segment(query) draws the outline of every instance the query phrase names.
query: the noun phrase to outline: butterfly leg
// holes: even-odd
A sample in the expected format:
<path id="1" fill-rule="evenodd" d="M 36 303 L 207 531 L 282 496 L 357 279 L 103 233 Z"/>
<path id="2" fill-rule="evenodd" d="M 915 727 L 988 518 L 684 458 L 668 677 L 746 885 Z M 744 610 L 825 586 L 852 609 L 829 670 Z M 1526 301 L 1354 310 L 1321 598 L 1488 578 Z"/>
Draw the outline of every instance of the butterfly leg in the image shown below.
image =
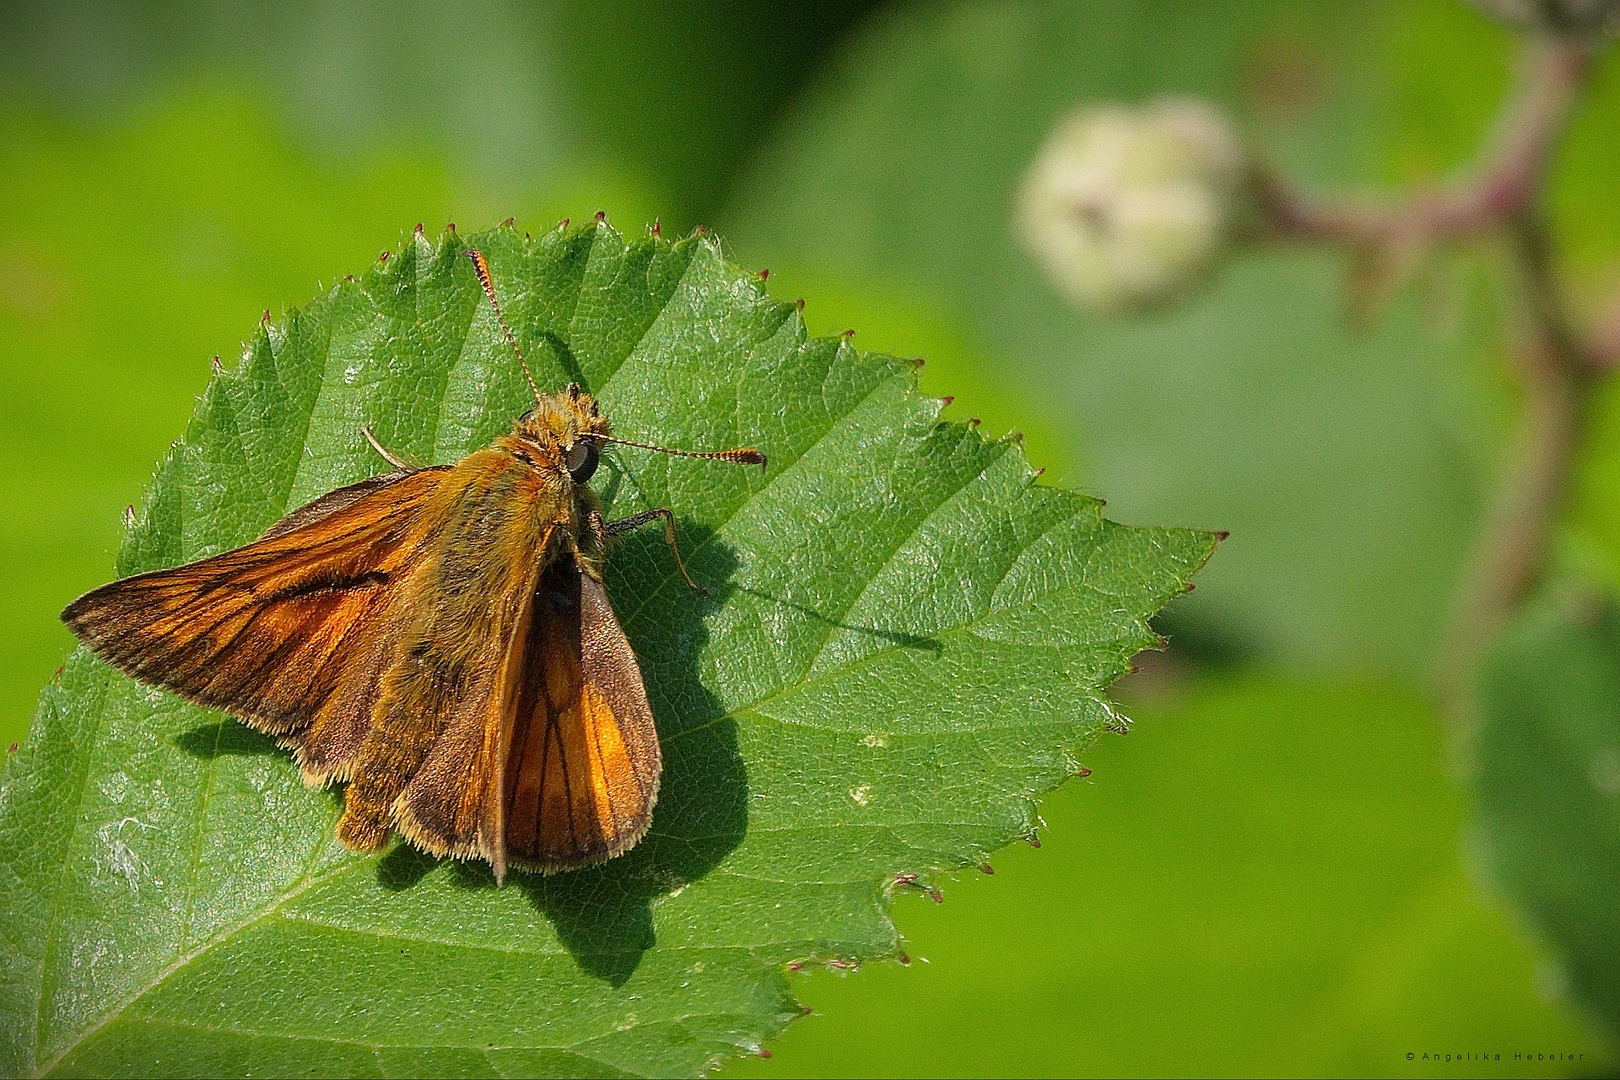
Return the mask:
<path id="1" fill-rule="evenodd" d="M 412 472 L 420 471 L 423 466 L 391 452 L 382 445 L 372 432 L 368 426 L 362 426 L 360 432 L 376 453 L 398 469 L 402 469 Z"/>
<path id="2" fill-rule="evenodd" d="M 602 525 L 600 514 L 594 514 L 593 526 L 603 539 L 628 532 L 660 518 L 664 520 L 665 541 L 671 550 L 678 569 L 688 585 L 698 592 L 707 594 L 708 590 L 691 578 L 685 567 L 677 542 L 672 511 L 668 507 L 649 510 Z"/>

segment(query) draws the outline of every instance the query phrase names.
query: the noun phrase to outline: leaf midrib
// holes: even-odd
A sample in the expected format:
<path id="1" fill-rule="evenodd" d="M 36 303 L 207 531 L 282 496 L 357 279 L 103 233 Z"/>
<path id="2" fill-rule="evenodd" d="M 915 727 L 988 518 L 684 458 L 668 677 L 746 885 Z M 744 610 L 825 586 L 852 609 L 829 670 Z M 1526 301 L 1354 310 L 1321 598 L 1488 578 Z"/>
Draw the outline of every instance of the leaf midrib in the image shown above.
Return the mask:
<path id="1" fill-rule="evenodd" d="M 311 888 L 354 872 L 370 862 L 345 863 L 326 874 L 310 877 L 306 874 L 284 893 L 230 927 L 202 941 L 193 949 L 182 953 L 158 972 L 152 980 L 129 995 L 83 1031 L 43 1064 L 36 1065 L 35 1076 L 45 1076 L 78 1047 L 121 1016 L 136 1002 L 158 988 L 193 962 L 241 932 L 278 913 L 283 906 Z"/>
<path id="2" fill-rule="evenodd" d="M 490 1056 L 495 1051 L 557 1051 L 585 1059 L 612 1071 L 632 1075 L 648 1075 L 628 1072 L 623 1065 L 586 1052 L 578 1048 L 613 1037 L 607 1034 L 593 1036 L 574 1044 L 486 1044 L 472 1046 L 462 1043 L 420 1042 L 411 1043 L 377 1042 L 320 1035 L 294 1035 L 234 1028 L 211 1027 L 205 1024 L 189 1024 L 179 1020 L 142 1017 L 138 1023 L 187 1031 L 204 1031 L 216 1034 L 228 1034 L 267 1040 L 339 1046 L 350 1046 L 371 1051 L 441 1049 L 470 1051 L 482 1054 L 496 1072 L 503 1075 Z M 691 1019 L 745 1018 L 745 1014 L 720 1010 L 720 1012 L 692 1012 L 678 1019 L 665 1019 L 641 1022 L 631 1026 L 638 1028 L 673 1026 L 696 1038 L 684 1022 Z M 379 1062 L 379 1075 L 388 1075 Z"/>
<path id="3" fill-rule="evenodd" d="M 74 793 L 73 830 L 64 846 L 62 862 L 51 897 L 51 908 L 40 956 L 38 984 L 31 1042 L 32 1055 L 37 1063 L 44 1010 L 46 974 L 61 919 L 61 896 L 71 865 L 66 853 L 73 847 L 82 814 L 85 793 L 88 787 L 92 756 L 86 754 Z M 95 734 L 98 738 L 105 721 L 105 703 L 110 684 L 103 678 L 98 681 L 98 690 L 101 699 L 96 710 Z"/>
<path id="4" fill-rule="evenodd" d="M 300 880 L 286 892 L 237 923 L 207 939 L 160 970 L 150 982 L 127 997 L 48 1060 L 36 1067 L 34 1076 L 46 1076 L 78 1048 L 126 1014 L 130 1008 L 214 950 L 265 921 L 279 916 L 289 921 L 301 922 L 337 933 L 451 948 L 493 952 L 509 956 L 558 957 L 571 954 L 510 949 L 464 942 L 453 943 L 335 924 L 297 915 L 283 915 L 282 908 L 312 888 L 329 883 L 373 865 L 374 860 L 366 859 L 344 864 L 327 873 Z M 349 1044 L 371 1048 L 459 1047 L 459 1044 L 419 1043 L 371 1043 L 358 1040 L 333 1039 L 315 1035 L 290 1035 L 193 1025 L 167 1019 L 144 1017 L 139 1022 L 258 1037 Z M 607 1036 L 602 1034 L 572 1045 L 516 1044 L 495 1049 L 556 1049 L 570 1052 L 615 1069 L 622 1067 L 585 1054 L 573 1048 Z M 692 1018 L 727 1016 L 732 1013 L 693 1013 L 674 1018 L 640 1021 L 632 1026 L 641 1027 L 681 1023 Z M 666 951 L 751 951 L 747 946 L 715 947 L 666 946 Z"/>

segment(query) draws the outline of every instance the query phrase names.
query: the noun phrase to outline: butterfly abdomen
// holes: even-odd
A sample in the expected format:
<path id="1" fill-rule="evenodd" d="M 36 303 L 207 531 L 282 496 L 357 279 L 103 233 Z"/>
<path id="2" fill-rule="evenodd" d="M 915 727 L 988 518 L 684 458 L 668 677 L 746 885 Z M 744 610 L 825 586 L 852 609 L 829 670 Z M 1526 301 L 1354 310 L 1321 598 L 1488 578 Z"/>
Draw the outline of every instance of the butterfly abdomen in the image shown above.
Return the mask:
<path id="1" fill-rule="evenodd" d="M 428 803 L 459 802 L 466 780 L 454 788 L 443 767 L 424 768 L 437 743 L 447 738 L 444 753 L 464 759 L 468 773 L 475 768 L 477 740 L 463 739 L 470 749 L 452 755 L 458 721 L 483 731 L 484 717 L 467 715 L 499 693 L 495 684 L 543 560 L 552 522 L 568 517 L 554 490 L 510 454 L 494 449 L 474 453 L 455 467 L 443 485 L 440 532 L 401 600 L 414 614 L 383 677 L 368 731 L 355 757 L 338 836 L 351 847 L 369 849 L 380 846 L 397 823 L 397 804 L 409 788 Z M 419 845 L 440 854 L 455 850 L 457 837 L 428 835 Z"/>

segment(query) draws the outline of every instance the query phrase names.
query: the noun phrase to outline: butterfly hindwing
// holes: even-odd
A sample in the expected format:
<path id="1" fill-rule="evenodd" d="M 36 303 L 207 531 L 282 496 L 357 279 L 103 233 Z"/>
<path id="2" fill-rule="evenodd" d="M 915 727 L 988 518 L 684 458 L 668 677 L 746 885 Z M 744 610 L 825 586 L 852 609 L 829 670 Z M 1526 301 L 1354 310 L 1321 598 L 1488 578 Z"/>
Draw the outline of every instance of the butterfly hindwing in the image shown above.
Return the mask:
<path id="1" fill-rule="evenodd" d="M 506 765 L 505 847 L 508 859 L 546 871 L 567 869 L 609 859 L 634 845 L 648 829 L 658 789 L 660 754 L 656 731 L 637 663 L 598 579 L 560 558 L 542 578 L 526 644 Z"/>

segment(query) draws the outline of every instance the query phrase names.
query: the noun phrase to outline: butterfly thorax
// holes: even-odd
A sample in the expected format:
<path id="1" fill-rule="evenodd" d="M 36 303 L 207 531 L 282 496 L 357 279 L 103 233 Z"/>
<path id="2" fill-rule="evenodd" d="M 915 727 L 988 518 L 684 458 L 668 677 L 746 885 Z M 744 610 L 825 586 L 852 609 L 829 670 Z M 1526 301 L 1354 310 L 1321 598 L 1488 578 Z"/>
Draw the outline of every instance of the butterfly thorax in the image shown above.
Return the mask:
<path id="1" fill-rule="evenodd" d="M 533 472 L 555 497 L 541 501 L 555 506 L 556 519 L 567 538 L 557 537 L 593 565 L 599 556 L 597 540 L 588 525 L 593 511 L 599 510 L 596 499 L 586 484 L 597 466 L 599 443 L 592 437 L 609 435 L 609 422 L 600 413 L 596 400 L 572 384 L 557 394 L 538 394 L 535 407 L 515 421 L 511 434 L 496 438 L 492 449 L 508 454 Z"/>

